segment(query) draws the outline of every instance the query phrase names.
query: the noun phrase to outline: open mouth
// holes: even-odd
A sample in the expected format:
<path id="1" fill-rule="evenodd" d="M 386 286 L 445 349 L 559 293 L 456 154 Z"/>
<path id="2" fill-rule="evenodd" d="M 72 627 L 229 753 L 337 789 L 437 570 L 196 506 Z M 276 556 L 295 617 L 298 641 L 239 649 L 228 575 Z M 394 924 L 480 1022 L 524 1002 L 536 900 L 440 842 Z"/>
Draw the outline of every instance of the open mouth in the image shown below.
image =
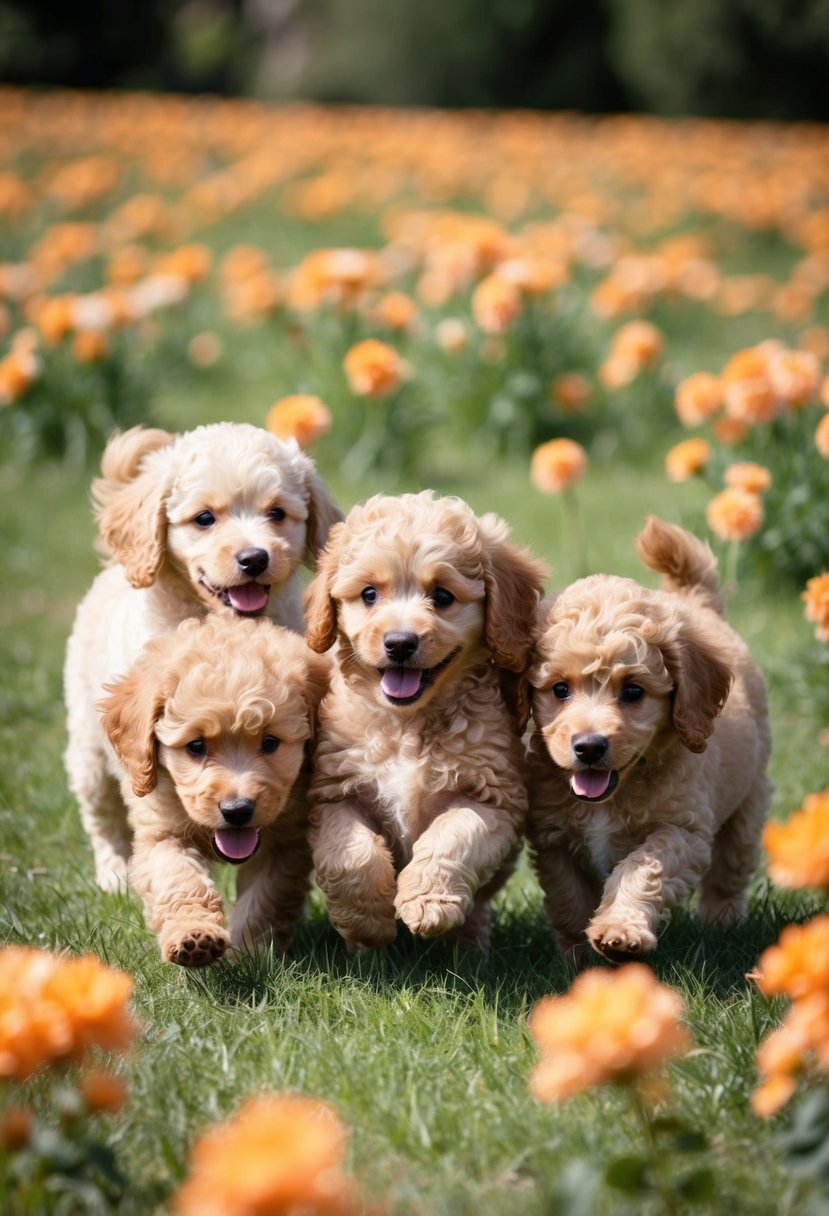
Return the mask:
<path id="1" fill-rule="evenodd" d="M 260 842 L 260 834 L 259 829 L 251 827 L 226 827 L 215 831 L 213 838 L 214 850 L 221 859 L 232 864 L 240 864 L 252 856 L 258 849 Z"/>
<path id="2" fill-rule="evenodd" d="M 445 669 L 460 651 L 460 646 L 432 668 L 426 669 L 400 665 L 394 665 L 380 670 L 381 680 L 380 687 L 387 700 L 394 706 L 407 706 L 415 703 L 422 695 L 438 674 Z"/>
<path id="3" fill-rule="evenodd" d="M 267 606 L 270 588 L 269 586 L 252 581 L 224 588 L 215 587 L 202 576 L 200 580 L 201 585 L 212 595 L 221 600 L 224 605 L 230 607 L 240 615 L 253 616 L 261 614 Z"/>
<path id="4" fill-rule="evenodd" d="M 610 797 L 616 789 L 619 779 L 618 770 L 607 770 L 586 769 L 573 772 L 570 777 L 570 787 L 573 794 L 581 800 L 592 802 L 600 802 Z"/>

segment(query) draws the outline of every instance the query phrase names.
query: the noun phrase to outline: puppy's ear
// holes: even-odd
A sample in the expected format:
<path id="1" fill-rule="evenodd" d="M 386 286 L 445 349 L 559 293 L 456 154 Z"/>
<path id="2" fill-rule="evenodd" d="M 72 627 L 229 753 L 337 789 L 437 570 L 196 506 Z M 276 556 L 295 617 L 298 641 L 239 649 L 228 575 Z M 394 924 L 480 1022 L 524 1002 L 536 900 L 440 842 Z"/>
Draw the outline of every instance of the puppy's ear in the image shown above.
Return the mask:
<path id="1" fill-rule="evenodd" d="M 158 660 L 148 655 L 138 660 L 126 675 L 109 684 L 104 684 L 104 689 L 109 695 L 98 702 L 97 707 L 101 713 L 103 727 L 118 757 L 129 777 L 136 797 L 143 797 L 152 792 L 157 783 L 156 742 L 154 727 L 163 710 L 165 697 L 158 671 Z"/>
<path id="2" fill-rule="evenodd" d="M 685 624 L 677 640 L 663 647 L 663 657 L 675 687 L 673 703 L 673 725 L 681 741 L 691 752 L 702 753 L 714 728 L 715 722 L 728 697 L 734 677 L 733 672 L 724 655 Z"/>
<path id="3" fill-rule="evenodd" d="M 338 568 L 346 534 L 345 523 L 334 523 L 330 531 L 328 541 L 319 558 L 316 574 L 305 592 L 304 603 L 306 622 L 306 640 L 311 649 L 321 654 L 332 647 L 337 637 L 337 607 L 331 593 L 334 579 Z"/>
<path id="4" fill-rule="evenodd" d="M 534 616 L 548 570 L 545 564 L 533 556 L 529 550 L 518 547 L 508 541 L 509 530 L 505 522 L 493 513 L 479 519 L 484 581 L 486 592 L 486 639 L 496 665 L 514 672 L 523 672 L 528 665 Z"/>
<path id="5" fill-rule="evenodd" d="M 306 527 L 306 549 L 304 560 L 311 569 L 316 569 L 318 559 L 326 545 L 330 531 L 333 525 L 343 520 L 343 514 L 333 501 L 323 480 L 317 473 L 312 471 L 308 476 L 307 483 L 309 495 L 308 516 Z"/>
<path id="6" fill-rule="evenodd" d="M 316 738 L 318 730 L 318 713 L 320 705 L 329 688 L 332 665 L 331 659 L 327 655 L 314 653 L 312 650 L 308 655 L 306 695 L 309 707 L 312 732 L 312 738 Z"/>
<path id="7" fill-rule="evenodd" d="M 176 437 L 164 430 L 135 427 L 123 434 L 117 434 L 108 443 L 102 462 L 102 477 L 93 482 L 92 493 L 101 541 L 107 550 L 123 566 L 129 582 L 135 587 L 147 587 L 155 581 L 163 561 L 166 530 L 165 502 L 170 489 L 169 476 L 144 467 L 145 458 L 151 453 L 172 443 Z"/>

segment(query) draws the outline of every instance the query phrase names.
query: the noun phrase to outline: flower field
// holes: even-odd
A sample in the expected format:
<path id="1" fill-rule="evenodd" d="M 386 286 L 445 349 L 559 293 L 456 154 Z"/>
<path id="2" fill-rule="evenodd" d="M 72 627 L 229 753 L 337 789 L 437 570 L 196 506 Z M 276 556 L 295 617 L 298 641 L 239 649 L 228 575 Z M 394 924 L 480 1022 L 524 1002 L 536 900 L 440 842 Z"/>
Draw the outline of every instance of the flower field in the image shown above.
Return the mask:
<path id="1" fill-rule="evenodd" d="M 817 126 L 551 114 L 373 110 L 130 94 L 0 91 L 0 534 L 2 538 L 0 849 L 0 1206 L 10 1212 L 253 1213 L 594 1213 L 656 1212 L 815 1213 L 829 1196 L 829 856 L 829 130 Z M 62 661 L 75 606 L 97 570 L 88 488 L 107 435 L 140 422 L 180 430 L 221 419 L 254 422 L 308 447 L 342 507 L 374 494 L 430 487 L 500 513 L 552 569 L 551 587 L 596 569 L 644 578 L 632 542 L 649 512 L 680 523 L 712 542 L 728 592 L 728 615 L 747 638 L 770 684 L 776 794 L 745 926 L 702 929 L 686 910 L 670 917 L 650 968 L 592 966 L 575 980 L 553 948 L 535 878 L 524 862 L 497 902 L 492 954 L 484 959 L 405 935 L 389 950 L 348 957 L 314 894 L 287 962 L 262 951 L 195 974 L 160 963 L 134 898 L 101 894 L 63 771 Z"/>

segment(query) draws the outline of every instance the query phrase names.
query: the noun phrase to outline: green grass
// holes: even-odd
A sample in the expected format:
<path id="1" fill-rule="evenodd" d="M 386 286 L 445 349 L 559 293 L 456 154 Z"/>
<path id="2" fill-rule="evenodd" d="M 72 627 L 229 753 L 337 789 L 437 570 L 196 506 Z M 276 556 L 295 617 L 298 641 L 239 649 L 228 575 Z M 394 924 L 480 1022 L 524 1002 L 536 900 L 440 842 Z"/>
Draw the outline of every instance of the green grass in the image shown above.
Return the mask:
<path id="1" fill-rule="evenodd" d="M 542 917 L 537 883 L 524 864 L 499 899 L 492 954 L 487 961 L 405 935 L 385 952 L 350 958 L 328 924 L 320 896 L 313 897 L 288 962 L 261 952 L 195 975 L 161 963 L 134 898 L 105 896 L 93 884 L 91 858 L 63 774 L 62 656 L 75 605 L 96 570 L 85 472 L 45 467 L 23 473 L 7 468 L 2 477 L 3 602 L 0 631 L 3 764 L 0 768 L 0 906 L 6 939 L 59 949 L 90 950 L 134 975 L 143 1040 L 123 1064 L 131 1101 L 107 1127 L 109 1140 L 132 1183 L 120 1210 L 126 1214 L 160 1212 L 183 1171 L 188 1148 L 203 1125 L 228 1116 L 244 1095 L 263 1089 L 297 1089 L 332 1102 L 351 1130 L 350 1161 L 366 1190 L 400 1213 L 644 1212 L 641 1200 L 596 1195 L 594 1206 L 578 1209 L 591 1195 L 580 1161 L 600 1162 L 638 1146 L 622 1097 L 611 1089 L 588 1094 L 561 1110 L 542 1107 L 529 1096 L 528 1080 L 535 1058 L 525 1021 L 531 1004 L 545 993 L 565 991 L 571 977 L 557 956 Z M 717 1213 L 777 1213 L 804 1211 L 801 1193 L 783 1168 L 771 1129 L 749 1113 L 756 1045 L 781 1012 L 759 996 L 744 976 L 786 922 L 815 910 L 816 900 L 775 893 L 758 873 L 748 924 L 729 931 L 703 930 L 684 910 L 671 917 L 654 960 L 657 974 L 683 994 L 700 1051 L 673 1069 L 677 1106 L 685 1120 L 712 1135 L 707 1160 L 715 1172 Z M 635 472 L 620 464 L 595 465 L 579 488 L 581 545 L 560 502 L 530 489 L 524 466 L 495 464 L 437 489 L 462 494 L 479 510 L 495 509 L 510 519 L 517 537 L 551 562 L 553 586 L 590 568 L 640 575 L 632 539 L 648 511 L 691 520 L 704 492 L 691 486 L 682 497 L 646 459 Z M 813 707 L 795 696 L 788 661 L 807 633 L 796 594 L 741 584 L 729 613 L 750 640 L 770 679 L 774 734 L 775 815 L 784 815 L 826 782 Z M 375 490 L 413 488 L 376 479 L 360 488 L 340 482 L 322 450 L 319 461 L 344 505 Z M 214 399 L 208 411 L 199 397 L 179 426 L 220 415 L 227 401 Z"/>

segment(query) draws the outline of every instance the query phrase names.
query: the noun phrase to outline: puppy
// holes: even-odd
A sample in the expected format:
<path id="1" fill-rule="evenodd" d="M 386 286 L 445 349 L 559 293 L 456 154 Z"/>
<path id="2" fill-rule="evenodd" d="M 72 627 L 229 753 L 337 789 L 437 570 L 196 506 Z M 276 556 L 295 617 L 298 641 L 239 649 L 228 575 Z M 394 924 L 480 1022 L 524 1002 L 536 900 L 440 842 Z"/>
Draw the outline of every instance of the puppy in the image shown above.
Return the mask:
<path id="1" fill-rule="evenodd" d="M 462 943 L 487 947 L 489 900 L 508 876 L 522 840 L 526 803 L 520 700 L 514 686 L 527 667 L 533 613 L 542 589 L 545 567 L 509 541 L 507 525 L 493 514 L 478 518 L 464 502 L 427 493 L 374 497 L 351 511 L 343 523 L 335 525 L 306 598 L 309 646 L 322 653 L 337 643 L 332 686 L 320 709 L 320 729 L 310 790 L 313 856 L 317 881 L 327 898 L 330 918 L 350 948 L 382 946 L 394 940 L 399 918 L 415 933 L 428 937 L 458 929 Z"/>
<path id="2" fill-rule="evenodd" d="M 300 562 L 313 566 L 331 524 L 341 517 L 310 460 L 293 441 L 285 442 L 250 424 L 219 423 L 179 435 L 138 427 L 112 438 L 103 456 L 102 475 L 92 486 L 102 545 L 111 558 L 80 605 L 67 649 L 65 672 L 68 736 L 65 760 L 69 783 L 93 846 L 97 883 L 106 891 L 124 884 L 131 841 L 127 818 L 95 706 L 105 682 L 125 672 L 148 640 L 184 620 L 217 611 L 239 617 L 263 616 L 301 632 L 303 628 Z"/>
<path id="3" fill-rule="evenodd" d="M 716 564 L 709 548 L 682 529 L 650 517 L 637 542 L 644 564 L 662 574 L 663 590 L 648 590 L 627 579 L 594 574 L 539 605 L 531 680 L 535 730 L 530 742 L 530 805 L 528 832 L 547 911 L 561 950 L 580 962 L 585 942 L 613 961 L 652 951 L 661 916 L 700 888 L 698 914 L 702 920 L 723 922 L 746 915 L 745 888 L 758 860 L 758 842 L 772 791 L 765 774 L 770 747 L 765 685 L 745 645 L 724 620 Z"/>
<path id="4" fill-rule="evenodd" d="M 109 695 L 100 702 L 104 729 L 114 752 L 133 839 L 128 874 L 166 961 L 196 967 L 218 960 L 232 940 L 224 925 L 222 898 L 210 878 L 211 865 L 218 860 L 239 866 L 232 942 L 254 944 L 270 933 L 282 950 L 287 948 L 291 927 L 301 911 L 310 881 L 311 859 L 307 837 L 306 758 L 319 702 L 327 685 L 328 662 L 311 651 L 296 633 L 267 621 L 241 620 L 223 614 L 187 621 L 150 642 L 126 675 L 105 687 Z"/>

